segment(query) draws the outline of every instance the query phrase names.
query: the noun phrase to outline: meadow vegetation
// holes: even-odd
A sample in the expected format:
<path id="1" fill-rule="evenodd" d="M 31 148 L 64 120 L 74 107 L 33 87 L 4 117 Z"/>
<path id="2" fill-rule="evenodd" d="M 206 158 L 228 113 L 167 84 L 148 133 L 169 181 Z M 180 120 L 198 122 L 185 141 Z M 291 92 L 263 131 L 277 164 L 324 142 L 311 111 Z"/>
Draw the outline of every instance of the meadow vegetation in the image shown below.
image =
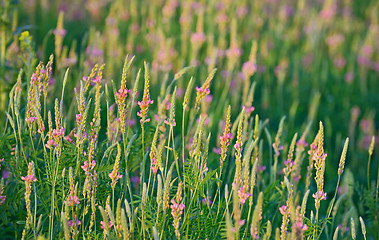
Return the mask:
<path id="1" fill-rule="evenodd" d="M 371 0 L 238 0 L 153 0 L 78 0 L 57 1 L 37 0 L 19 1 L 1 0 L 0 7 L 0 239 L 305 239 L 379 239 L 379 159 L 377 153 L 379 134 L 379 1 Z"/>

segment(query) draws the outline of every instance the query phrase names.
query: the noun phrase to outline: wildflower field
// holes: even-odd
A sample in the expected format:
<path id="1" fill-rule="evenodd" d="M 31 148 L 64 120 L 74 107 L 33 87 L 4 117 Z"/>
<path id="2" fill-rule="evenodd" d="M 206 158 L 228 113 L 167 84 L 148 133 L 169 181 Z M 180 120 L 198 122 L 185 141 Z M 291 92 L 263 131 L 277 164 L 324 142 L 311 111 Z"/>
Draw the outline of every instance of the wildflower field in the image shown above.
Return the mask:
<path id="1" fill-rule="evenodd" d="M 379 1 L 372 0 L 57 0 L 0 0 L 0 239 L 313 239 L 379 239 Z"/>

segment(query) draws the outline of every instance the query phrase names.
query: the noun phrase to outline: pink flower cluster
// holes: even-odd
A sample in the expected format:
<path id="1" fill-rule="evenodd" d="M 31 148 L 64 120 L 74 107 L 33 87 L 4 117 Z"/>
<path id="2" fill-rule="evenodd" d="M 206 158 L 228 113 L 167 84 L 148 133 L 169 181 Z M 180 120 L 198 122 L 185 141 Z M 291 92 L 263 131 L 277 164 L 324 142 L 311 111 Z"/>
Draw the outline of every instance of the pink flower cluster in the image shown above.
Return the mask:
<path id="1" fill-rule="evenodd" d="M 76 119 L 77 125 L 80 125 L 81 123 L 82 118 L 83 120 L 83 116 L 80 112 L 79 114 L 76 114 Z"/>
<path id="2" fill-rule="evenodd" d="M 171 202 L 171 206 L 170 206 L 172 213 L 173 217 L 182 215 L 183 211 L 185 207 L 186 206 L 182 203 L 177 203 L 175 199 L 172 199 Z"/>
<path id="3" fill-rule="evenodd" d="M 170 205 L 171 210 L 171 214 L 174 220 L 173 221 L 173 225 L 175 229 L 175 234 L 177 238 L 180 238 L 179 223 L 182 215 L 185 208 L 185 206 L 182 202 L 182 187 L 183 183 L 181 181 L 178 186 L 178 189 L 176 195 L 171 201 L 171 207 Z"/>
<path id="4" fill-rule="evenodd" d="M 248 61 L 243 64 L 242 71 L 245 77 L 251 77 L 257 70 L 257 64 L 252 61 Z"/>
<path id="5" fill-rule="evenodd" d="M 52 132 L 53 136 L 54 137 L 62 137 L 64 134 L 65 130 L 66 129 L 62 127 L 59 129 L 53 129 L 53 134 Z"/>
<path id="6" fill-rule="evenodd" d="M 2 193 L 0 195 L 0 205 L 4 204 L 5 200 L 6 200 L 6 196 L 1 195 Z"/>
<path id="7" fill-rule="evenodd" d="M 206 38 L 204 33 L 202 32 L 196 32 L 191 35 L 191 43 L 198 47 L 200 46 L 205 42 Z"/>
<path id="8" fill-rule="evenodd" d="M 229 48 L 226 52 L 227 57 L 232 58 L 230 59 L 235 59 L 240 57 L 242 55 L 243 51 L 241 48 L 236 47 L 233 47 Z"/>
<path id="9" fill-rule="evenodd" d="M 68 204 L 68 206 L 74 206 L 80 204 L 79 198 L 78 197 L 74 195 L 70 195 L 69 198 L 68 202 L 66 201 L 64 202 Z"/>
<path id="10" fill-rule="evenodd" d="M 220 136 L 220 139 L 221 145 L 225 146 L 224 145 L 229 143 L 229 140 L 233 139 L 233 137 L 231 133 L 225 133 L 224 135 Z"/>
<path id="11" fill-rule="evenodd" d="M 200 94 L 205 94 L 206 95 L 210 94 L 210 90 L 207 88 L 200 87 L 196 87 L 196 91 Z"/>
<path id="12" fill-rule="evenodd" d="M 49 139 L 45 145 L 48 148 L 56 147 L 59 140 L 59 139 L 63 137 L 65 132 L 65 128 L 61 127 L 59 128 L 61 129 L 53 129 L 50 136 L 49 135 Z"/>
<path id="13" fill-rule="evenodd" d="M 277 147 L 275 141 L 272 145 L 274 149 L 275 153 L 276 158 L 277 157 L 280 155 L 280 152 L 278 151 L 283 150 L 283 146 L 279 145 L 279 147 Z"/>
<path id="14" fill-rule="evenodd" d="M 325 153 L 319 153 L 319 151 L 316 151 L 313 156 L 313 160 L 318 161 L 325 161 L 325 160 L 327 156 L 327 154 Z"/>
<path id="15" fill-rule="evenodd" d="M 241 152 L 242 150 L 242 144 L 240 142 L 236 142 L 234 146 L 234 148 L 237 150 L 235 151 Z"/>
<path id="16" fill-rule="evenodd" d="M 117 91 L 119 92 L 116 92 L 116 96 L 118 101 L 125 99 L 127 96 L 127 94 L 132 90 L 128 90 L 126 87 L 125 89 L 121 88 Z"/>
<path id="17" fill-rule="evenodd" d="M 213 203 L 210 196 L 206 197 L 208 198 L 203 198 L 202 200 L 202 204 L 204 205 L 208 205 L 206 204 L 211 205 Z"/>
<path id="18" fill-rule="evenodd" d="M 152 168 L 154 175 L 156 175 L 158 171 L 157 160 L 156 158 L 152 158 L 151 160 Z"/>
<path id="19" fill-rule="evenodd" d="M 91 79 L 91 83 L 94 84 L 101 84 L 102 78 L 101 76 L 97 75 L 96 77 Z"/>
<path id="20" fill-rule="evenodd" d="M 285 169 L 284 167 L 283 172 L 287 177 L 290 174 L 293 169 L 293 168 L 295 164 L 295 163 L 296 162 L 287 160 L 283 163 L 285 164 Z"/>
<path id="21" fill-rule="evenodd" d="M 123 175 L 120 175 L 117 171 L 113 171 L 108 175 L 111 179 L 113 183 L 114 181 L 117 182 L 117 180 L 122 178 Z"/>
<path id="22" fill-rule="evenodd" d="M 85 171 L 86 175 L 92 170 L 93 170 L 96 165 L 96 161 L 94 160 L 91 161 L 93 162 L 87 161 L 89 162 L 85 161 L 84 164 L 80 167 Z"/>
<path id="23" fill-rule="evenodd" d="M 147 117 L 147 113 L 149 109 L 149 105 L 152 104 L 153 104 L 154 101 L 150 99 L 150 94 L 144 94 L 143 100 L 142 101 L 138 101 L 138 105 L 140 106 L 140 110 L 141 111 L 137 112 L 137 116 L 141 117 L 141 118 L 140 122 L 142 126 L 145 122 L 149 122 L 150 120 L 150 118 L 145 118 Z"/>
<path id="24" fill-rule="evenodd" d="M 27 175 L 24 177 L 22 175 L 21 179 L 27 183 L 36 182 L 37 180 L 32 172 L 31 174 Z"/>
<path id="25" fill-rule="evenodd" d="M 68 223 L 69 227 L 74 228 L 80 225 L 81 223 L 81 221 L 76 218 L 75 221 L 73 221 L 69 220 Z"/>
<path id="26" fill-rule="evenodd" d="M 240 187 L 239 191 L 238 189 L 238 194 L 240 201 L 241 205 L 243 205 L 247 199 L 251 196 L 253 195 L 251 194 L 246 192 L 244 188 L 242 187 Z"/>
<path id="27" fill-rule="evenodd" d="M 298 234 L 307 230 L 308 228 L 309 227 L 297 218 L 295 223 L 294 223 Z"/>
<path id="28" fill-rule="evenodd" d="M 281 205 L 283 206 L 279 207 L 279 210 L 282 215 L 287 215 L 289 212 L 289 210 L 287 206 L 285 205 Z"/>
<path id="29" fill-rule="evenodd" d="M 308 143 L 302 138 L 300 138 L 297 142 L 297 147 L 303 149 L 308 146 Z"/>
<path id="30" fill-rule="evenodd" d="M 107 228 L 106 227 L 106 225 L 104 221 L 100 221 L 101 227 L 103 229 Z M 110 220 L 109 222 L 109 227 L 112 228 L 113 226 L 113 224 Z"/>
<path id="31" fill-rule="evenodd" d="M 301 207 L 299 206 L 297 206 L 296 211 L 296 219 L 292 226 L 292 228 L 296 231 L 296 235 L 299 236 L 300 236 L 301 240 L 303 237 L 303 233 L 308 230 L 308 226 L 305 224 L 303 222 L 304 217 L 301 212 Z"/>
<path id="32" fill-rule="evenodd" d="M 327 198 L 327 194 L 322 190 L 320 191 L 319 191 L 315 193 L 312 195 L 313 197 L 314 198 L 318 201 L 322 200 L 326 200 Z"/>
<path id="33" fill-rule="evenodd" d="M 172 124 L 169 119 L 165 119 L 164 122 L 165 124 L 169 125 L 176 126 L 176 122 L 174 118 L 172 122 Z"/>
<path id="34" fill-rule="evenodd" d="M 257 166 L 257 171 L 260 172 L 264 172 L 262 171 L 266 170 L 266 166 Z"/>
<path id="35" fill-rule="evenodd" d="M 33 116 L 26 118 L 25 121 L 29 124 L 33 123 L 33 122 L 39 118 L 35 117 L 31 117 Z"/>
<path id="36" fill-rule="evenodd" d="M 6 196 L 4 194 L 3 196 L 4 190 L 3 179 L 0 183 L 0 205 L 4 204 L 5 200 L 6 200 Z M 1 161 L 3 159 L 0 159 L 0 163 Z M 4 175 L 3 176 L 4 178 Z"/>
<path id="37" fill-rule="evenodd" d="M 325 20 L 329 20 L 333 19 L 334 15 L 335 16 L 337 9 L 338 8 L 334 5 L 332 5 L 330 6 L 324 7 L 320 13 L 321 18 L 324 18 Z"/>
<path id="38" fill-rule="evenodd" d="M 82 137 L 83 139 L 87 138 L 87 133 L 86 132 L 82 132 Z M 77 138 L 78 137 L 77 133 L 74 133 L 74 137 Z"/>
<path id="39" fill-rule="evenodd" d="M 54 35 L 64 37 L 65 36 L 67 31 L 64 29 L 56 29 L 53 31 Z"/>
<path id="40" fill-rule="evenodd" d="M 314 155 L 317 150 L 318 149 L 317 144 L 312 143 L 310 146 L 310 150 L 308 152 L 309 155 L 313 158 Z"/>
<path id="41" fill-rule="evenodd" d="M 245 112 L 248 114 L 252 113 L 255 109 L 255 107 L 253 106 L 248 107 L 244 105 L 242 105 L 242 108 L 245 108 Z"/>

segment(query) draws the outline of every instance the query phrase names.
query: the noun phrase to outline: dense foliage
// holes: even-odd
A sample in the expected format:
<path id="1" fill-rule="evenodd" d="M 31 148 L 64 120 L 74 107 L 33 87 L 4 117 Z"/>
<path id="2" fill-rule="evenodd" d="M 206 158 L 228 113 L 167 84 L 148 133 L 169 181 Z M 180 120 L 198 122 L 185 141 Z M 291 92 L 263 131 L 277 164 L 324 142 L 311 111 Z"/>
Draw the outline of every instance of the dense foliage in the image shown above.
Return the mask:
<path id="1" fill-rule="evenodd" d="M 379 103 L 379 2 L 374 0 L 238 0 L 201 0 L 197 1 L 161 0 L 100 0 L 58 1 L 37 0 L 21 1 L 1 0 L 0 5 L 0 193 L 0 239 L 255 239 L 379 239 L 379 171 L 378 162 L 379 119 L 376 113 Z"/>

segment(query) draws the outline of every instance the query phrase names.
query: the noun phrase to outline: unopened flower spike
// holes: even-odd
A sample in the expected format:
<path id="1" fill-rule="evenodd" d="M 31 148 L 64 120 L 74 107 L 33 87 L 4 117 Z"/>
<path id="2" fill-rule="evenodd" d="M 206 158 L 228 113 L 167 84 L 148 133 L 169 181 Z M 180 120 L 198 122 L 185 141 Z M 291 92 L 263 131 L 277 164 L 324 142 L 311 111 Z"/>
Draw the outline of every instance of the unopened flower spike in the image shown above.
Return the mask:
<path id="1" fill-rule="evenodd" d="M 121 154 L 121 149 L 119 144 L 117 142 L 117 154 L 113 168 L 112 172 L 110 174 L 109 172 L 109 177 L 111 180 L 111 187 L 114 189 L 118 181 L 118 179 L 122 178 L 122 175 L 119 174 L 119 169 Z"/>
<path id="2" fill-rule="evenodd" d="M 243 146 L 242 137 L 243 123 L 244 117 L 244 113 L 245 109 L 243 108 L 241 113 L 240 115 L 238 127 L 237 132 L 237 137 L 236 142 L 234 146 L 235 150 L 235 158 L 236 156 L 235 162 L 236 166 L 235 177 L 233 184 L 233 186 L 236 191 L 240 189 L 242 182 L 242 160 L 241 162 L 242 156 L 242 144 Z"/>
<path id="3" fill-rule="evenodd" d="M 199 110 L 200 104 L 203 99 L 208 95 L 210 94 L 210 88 L 209 90 L 210 84 L 217 70 L 216 68 L 211 71 L 211 72 L 204 83 L 201 87 L 196 87 L 197 95 L 196 93 L 196 98 L 195 109 L 198 110 Z"/>
<path id="4" fill-rule="evenodd" d="M 174 220 L 173 221 L 173 225 L 175 230 L 175 234 L 178 239 L 180 239 L 179 223 L 185 207 L 185 206 L 182 202 L 182 187 L 183 183 L 181 181 L 178 186 L 177 192 L 175 197 L 171 200 L 171 214 Z"/>
<path id="5" fill-rule="evenodd" d="M 171 126 L 176 126 L 175 115 L 175 108 L 176 92 L 176 86 L 171 97 L 170 110 L 170 112 L 169 119 L 164 120 L 164 123 Z"/>
<path id="6" fill-rule="evenodd" d="M 220 158 L 220 163 L 221 169 L 226 158 L 227 153 L 230 142 L 230 141 L 233 137 L 230 130 L 231 126 L 231 119 L 230 121 L 231 115 L 231 108 L 229 104 L 227 111 L 227 113 L 224 131 L 222 136 L 220 136 L 220 142 L 221 148 L 220 146 L 221 151 Z"/>
<path id="7" fill-rule="evenodd" d="M 151 121 L 149 120 L 151 119 L 147 117 L 147 113 L 149 109 L 149 105 L 152 104 L 153 104 L 153 100 L 150 99 L 149 84 L 149 73 L 148 66 L 146 62 L 144 62 L 145 72 L 145 81 L 144 92 L 142 101 L 138 101 L 138 104 L 140 108 L 140 111 L 136 113 L 141 119 L 140 118 L 140 123 L 143 128 L 144 123 Z"/>
<path id="8" fill-rule="evenodd" d="M 157 125 L 155 133 L 153 139 L 150 152 L 149 154 L 151 162 L 151 167 L 154 174 L 155 176 L 160 168 L 160 160 L 159 153 L 157 147 L 157 142 L 159 130 L 159 125 Z"/>
<path id="9" fill-rule="evenodd" d="M 327 155 L 324 151 L 323 146 L 324 131 L 322 122 L 320 122 L 319 132 L 318 133 L 316 137 L 317 137 L 317 149 L 313 155 L 314 165 L 316 172 L 315 180 L 317 185 L 317 192 L 312 195 L 315 199 L 316 217 L 317 219 L 318 209 L 319 209 L 321 200 L 326 200 L 326 195 L 327 195 L 324 191 L 324 180 L 325 162 Z"/>

